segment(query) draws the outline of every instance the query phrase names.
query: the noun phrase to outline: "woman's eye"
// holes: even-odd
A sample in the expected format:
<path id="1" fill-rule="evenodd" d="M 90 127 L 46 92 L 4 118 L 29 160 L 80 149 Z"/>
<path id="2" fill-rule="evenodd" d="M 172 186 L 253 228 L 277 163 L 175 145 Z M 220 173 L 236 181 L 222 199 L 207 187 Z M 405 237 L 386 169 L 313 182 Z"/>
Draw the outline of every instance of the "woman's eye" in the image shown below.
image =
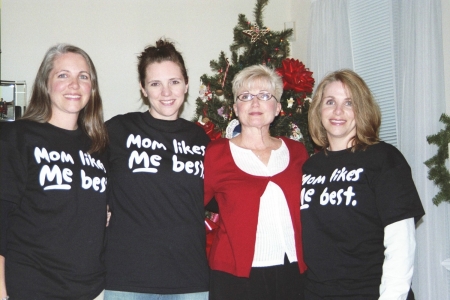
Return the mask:
<path id="1" fill-rule="evenodd" d="M 67 78 L 67 74 L 63 73 L 61 74 L 60 74 L 56 77 L 61 78 Z"/>
<path id="2" fill-rule="evenodd" d="M 180 81 L 178 80 L 173 80 L 172 83 L 173 84 L 175 85 L 180 83 Z"/>
<path id="3" fill-rule="evenodd" d="M 80 75 L 80 78 L 85 80 L 89 80 L 91 78 L 87 75 Z"/>
<path id="4" fill-rule="evenodd" d="M 267 100 L 272 97 L 268 95 L 270 94 L 265 93 L 261 93 L 260 96 L 261 99 L 263 100 Z"/>
<path id="5" fill-rule="evenodd" d="M 346 106 L 352 106 L 352 101 L 348 100 L 350 101 L 346 101 L 346 104 L 345 102 Z"/>
<path id="6" fill-rule="evenodd" d="M 151 85 L 149 86 L 153 87 L 157 87 L 159 84 L 157 82 L 153 82 L 149 84 Z"/>
<path id="7" fill-rule="evenodd" d="M 328 105 L 333 105 L 334 104 L 334 100 L 326 100 L 325 104 Z"/>

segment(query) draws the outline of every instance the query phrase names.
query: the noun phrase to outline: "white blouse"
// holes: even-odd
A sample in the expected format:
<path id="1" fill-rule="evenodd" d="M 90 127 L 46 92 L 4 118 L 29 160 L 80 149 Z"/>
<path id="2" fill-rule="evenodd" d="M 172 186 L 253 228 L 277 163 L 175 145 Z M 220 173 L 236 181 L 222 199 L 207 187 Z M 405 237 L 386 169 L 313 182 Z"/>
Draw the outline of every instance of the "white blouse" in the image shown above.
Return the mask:
<path id="1" fill-rule="evenodd" d="M 264 267 L 284 264 L 285 253 L 291 263 L 297 261 L 294 233 L 292 221 L 286 199 L 284 193 L 278 185 L 270 181 L 260 199 L 260 204 L 256 236 L 255 249 L 252 266 L 255 267 Z M 232 156 L 238 168 L 251 175 L 258 176 L 271 176 L 280 173 L 286 169 L 289 163 L 290 158 L 288 149 L 283 140 L 280 149 L 272 150 L 267 167 L 251 150 L 242 148 L 234 144 L 230 140 L 230 147 Z"/>

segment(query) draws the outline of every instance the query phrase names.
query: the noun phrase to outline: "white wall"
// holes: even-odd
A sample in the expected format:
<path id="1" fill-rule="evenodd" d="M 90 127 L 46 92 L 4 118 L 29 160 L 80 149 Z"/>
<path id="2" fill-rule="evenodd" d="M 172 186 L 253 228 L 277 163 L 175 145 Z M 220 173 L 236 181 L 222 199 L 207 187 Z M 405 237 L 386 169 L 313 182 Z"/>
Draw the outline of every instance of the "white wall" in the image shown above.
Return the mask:
<path id="1" fill-rule="evenodd" d="M 199 86 L 199 79 L 202 74 L 212 74 L 209 64 L 210 60 L 218 58 L 220 51 L 229 52 L 229 47 L 233 41 L 233 29 L 237 22 L 238 14 L 245 14 L 250 21 L 254 21 L 253 11 L 256 1 L 227 0 L 52 0 L 2 0 L 1 36 L 2 56 L 1 72 L 2 80 L 26 80 L 28 87 L 28 99 L 38 67 L 48 47 L 60 42 L 71 43 L 84 49 L 91 57 L 97 69 L 106 120 L 117 114 L 146 109 L 141 104 L 136 66 L 138 53 L 162 36 L 172 39 L 184 57 L 190 79 L 189 97 L 182 115 L 186 119 L 192 119 Z M 277 31 L 284 29 L 284 22 L 296 21 L 296 41 L 291 44 L 291 57 L 303 60 L 306 56 L 306 40 L 310 0 L 271 0 L 265 10 L 264 21 L 266 26 Z"/>

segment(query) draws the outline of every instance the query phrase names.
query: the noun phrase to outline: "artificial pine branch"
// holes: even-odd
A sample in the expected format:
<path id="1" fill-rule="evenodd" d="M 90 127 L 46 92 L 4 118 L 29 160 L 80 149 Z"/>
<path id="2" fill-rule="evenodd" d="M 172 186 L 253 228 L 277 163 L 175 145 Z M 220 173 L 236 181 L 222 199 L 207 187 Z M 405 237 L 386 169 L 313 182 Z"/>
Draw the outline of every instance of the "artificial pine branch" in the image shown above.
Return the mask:
<path id="1" fill-rule="evenodd" d="M 262 17 L 262 13 L 264 8 L 268 3 L 270 1 L 266 0 L 257 0 L 257 2 L 256 4 L 253 13 L 254 11 L 255 20 L 258 25 L 260 28 L 264 27 L 263 19 Z"/>
<path id="2" fill-rule="evenodd" d="M 450 142 L 450 118 L 447 114 L 442 114 L 439 121 L 445 124 L 445 128 L 441 130 L 436 134 L 427 136 L 427 140 L 429 144 L 434 144 L 438 146 L 437 154 L 425 161 L 425 165 L 429 168 L 428 175 L 428 179 L 432 180 L 441 190 L 433 198 L 433 203 L 437 206 L 443 201 L 450 202 L 450 173 L 446 165 L 446 161 L 449 157 L 449 150 L 448 145 Z"/>

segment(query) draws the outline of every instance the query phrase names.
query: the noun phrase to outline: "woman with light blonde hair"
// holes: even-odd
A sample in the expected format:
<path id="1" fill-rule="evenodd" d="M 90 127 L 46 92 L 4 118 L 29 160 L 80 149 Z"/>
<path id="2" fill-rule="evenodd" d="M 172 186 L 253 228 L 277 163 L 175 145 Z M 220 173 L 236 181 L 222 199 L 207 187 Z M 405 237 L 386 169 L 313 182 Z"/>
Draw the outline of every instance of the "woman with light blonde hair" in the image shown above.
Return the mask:
<path id="1" fill-rule="evenodd" d="M 209 254 L 209 264 L 211 269 L 210 286 L 210 299 L 259 300 L 292 299 L 303 299 L 303 274 L 306 268 L 303 258 L 303 252 L 299 202 L 302 176 L 301 169 L 308 156 L 305 146 L 301 143 L 284 137 L 274 137 L 270 135 L 269 128 L 274 119 L 281 111 L 280 101 L 284 85 L 279 75 L 272 69 L 262 65 L 256 65 L 245 68 L 233 78 L 233 92 L 235 99 L 233 108 L 241 126 L 241 133 L 231 139 L 220 139 L 212 141 L 208 146 L 205 158 L 205 206 L 214 198 L 217 202 L 220 216 L 217 232 Z"/>

